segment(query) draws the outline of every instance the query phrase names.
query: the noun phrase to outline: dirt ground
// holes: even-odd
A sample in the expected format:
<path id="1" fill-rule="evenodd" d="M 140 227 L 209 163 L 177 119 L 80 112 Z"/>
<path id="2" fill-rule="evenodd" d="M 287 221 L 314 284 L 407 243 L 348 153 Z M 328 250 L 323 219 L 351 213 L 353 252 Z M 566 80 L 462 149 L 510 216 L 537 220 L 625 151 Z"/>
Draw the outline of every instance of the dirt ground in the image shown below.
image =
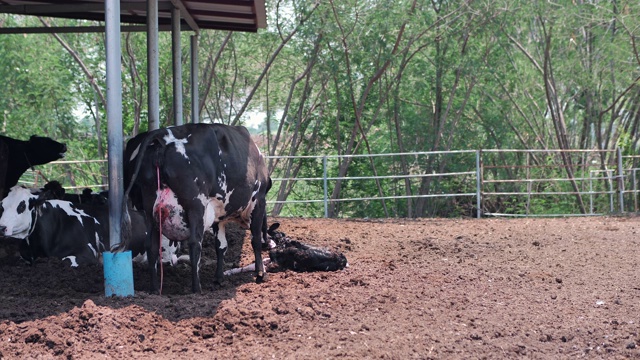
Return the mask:
<path id="1" fill-rule="evenodd" d="M 191 294 L 190 266 L 164 267 L 163 295 L 148 295 L 149 275 L 143 266 L 134 266 L 135 296 L 131 298 L 108 298 L 104 297 L 102 266 L 71 269 L 55 259 L 43 259 L 30 268 L 12 257 L 15 244 L 5 241 L 0 252 L 0 359 L 58 358 L 79 359 L 121 358 L 185 359 L 463 359 L 564 358 L 575 357 L 615 359 L 640 358 L 640 278 L 638 269 L 640 216 L 551 219 L 501 219 L 343 220 L 280 218 L 281 231 L 308 244 L 327 247 L 344 252 L 350 267 L 338 272 L 297 273 L 292 271 L 273 272 L 266 283 L 256 284 L 251 273 L 228 276 L 221 288 L 213 289 L 213 250 L 207 246 L 202 273 L 203 295 Z M 249 264 L 253 256 L 244 233 L 236 228 L 226 260 L 227 267 Z"/>

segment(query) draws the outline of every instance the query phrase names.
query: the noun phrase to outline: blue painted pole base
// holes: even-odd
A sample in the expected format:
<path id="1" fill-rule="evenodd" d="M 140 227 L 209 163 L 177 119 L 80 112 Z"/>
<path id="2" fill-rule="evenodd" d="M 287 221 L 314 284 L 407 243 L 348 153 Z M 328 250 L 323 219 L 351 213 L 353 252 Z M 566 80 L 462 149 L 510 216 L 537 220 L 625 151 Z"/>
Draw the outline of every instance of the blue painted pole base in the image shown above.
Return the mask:
<path id="1" fill-rule="evenodd" d="M 114 253 L 110 252 L 103 252 L 103 260 L 105 292 L 106 297 L 116 296 L 121 297 L 134 296 L 132 260 L 131 251 Z"/>

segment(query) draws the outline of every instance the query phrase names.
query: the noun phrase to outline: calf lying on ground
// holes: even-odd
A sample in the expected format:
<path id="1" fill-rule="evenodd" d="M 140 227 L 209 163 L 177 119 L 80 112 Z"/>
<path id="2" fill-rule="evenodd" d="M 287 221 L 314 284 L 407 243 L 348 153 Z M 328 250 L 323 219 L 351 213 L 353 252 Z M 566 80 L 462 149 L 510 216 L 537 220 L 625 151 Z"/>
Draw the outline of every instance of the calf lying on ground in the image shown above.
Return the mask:
<path id="1" fill-rule="evenodd" d="M 288 269 L 301 272 L 326 271 L 334 271 L 343 269 L 349 265 L 344 254 L 326 248 L 314 247 L 292 239 L 282 232 L 278 231 L 279 223 L 274 223 L 268 228 L 267 233 L 270 239 L 276 245 L 269 252 L 269 258 L 265 259 L 264 263 L 268 271 L 274 271 Z M 244 272 L 254 271 L 254 263 L 242 268 L 232 269 L 225 272 L 225 275 L 229 275 Z"/>
<path id="2" fill-rule="evenodd" d="M 31 263 L 38 257 L 55 257 L 70 261 L 72 267 L 98 263 L 102 252 L 106 249 L 105 245 L 108 240 L 108 210 L 107 206 L 91 205 L 76 205 L 67 201 L 53 199 L 53 192 L 26 188 L 21 186 L 14 186 L 5 199 L 0 202 L 0 236 L 12 237 L 25 240 L 20 245 L 20 255 L 26 262 Z M 136 211 L 131 211 L 132 220 L 132 239 L 129 250 L 138 261 L 144 261 L 144 242 L 146 237 L 143 215 Z M 164 251 L 163 261 L 176 264 L 175 252 Z M 165 250 L 175 249 L 168 241 L 162 245 Z"/>

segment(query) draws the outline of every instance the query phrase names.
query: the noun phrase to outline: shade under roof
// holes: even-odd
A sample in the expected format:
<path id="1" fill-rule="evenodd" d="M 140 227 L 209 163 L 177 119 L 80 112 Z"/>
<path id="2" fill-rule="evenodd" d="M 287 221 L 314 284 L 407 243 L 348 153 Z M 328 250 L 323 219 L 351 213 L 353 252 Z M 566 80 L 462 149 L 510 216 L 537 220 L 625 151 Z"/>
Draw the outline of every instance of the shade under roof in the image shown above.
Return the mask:
<path id="1" fill-rule="evenodd" d="M 266 21 L 265 0 L 158 0 L 158 24 L 165 29 L 171 24 L 171 12 L 174 7 L 181 9 L 182 29 L 197 31 L 205 29 L 256 32 L 258 28 L 266 28 Z M 65 0 L 0 0 L 0 13 L 5 13 L 101 21 L 105 20 L 105 0 L 83 0 L 79 1 Z M 121 14 L 121 23 L 138 24 L 146 24 L 147 8 L 147 0 L 125 0 L 120 2 Z"/>

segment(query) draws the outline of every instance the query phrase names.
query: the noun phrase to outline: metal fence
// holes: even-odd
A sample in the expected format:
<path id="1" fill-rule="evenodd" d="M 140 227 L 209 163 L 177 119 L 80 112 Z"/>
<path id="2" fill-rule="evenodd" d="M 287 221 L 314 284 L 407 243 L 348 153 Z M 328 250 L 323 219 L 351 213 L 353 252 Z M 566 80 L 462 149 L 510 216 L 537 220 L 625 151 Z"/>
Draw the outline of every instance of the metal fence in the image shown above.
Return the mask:
<path id="1" fill-rule="evenodd" d="M 268 209 L 272 215 L 316 217 L 367 217 L 370 213 L 382 217 L 431 216 L 528 216 L 587 216 L 638 211 L 638 184 L 639 156 L 623 156 L 620 150 L 509 150 L 484 149 L 470 150 L 359 155 L 285 156 L 268 157 L 274 186 L 268 195 Z M 58 180 L 68 189 L 90 188 L 100 190 L 106 188 L 106 163 L 102 160 L 86 161 L 60 161 L 40 166 L 36 172 L 28 171 L 20 181 L 25 184 L 40 186 L 48 180 Z M 345 172 L 338 170 L 348 161 Z"/>

